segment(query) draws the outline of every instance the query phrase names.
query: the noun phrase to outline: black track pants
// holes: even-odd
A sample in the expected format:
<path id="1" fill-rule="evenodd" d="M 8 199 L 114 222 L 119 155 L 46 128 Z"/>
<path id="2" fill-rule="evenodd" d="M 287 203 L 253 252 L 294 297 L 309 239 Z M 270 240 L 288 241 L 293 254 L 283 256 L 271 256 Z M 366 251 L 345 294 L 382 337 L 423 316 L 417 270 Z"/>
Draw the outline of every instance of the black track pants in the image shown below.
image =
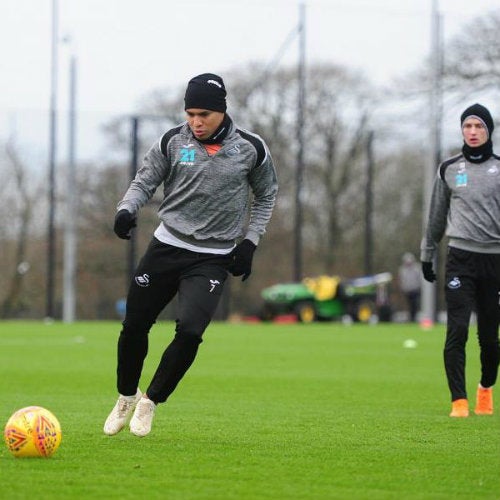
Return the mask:
<path id="1" fill-rule="evenodd" d="M 472 311 L 476 311 L 477 317 L 478 337 L 480 348 L 481 374 L 480 384 L 485 387 L 490 387 L 496 382 L 500 357 L 500 350 L 498 332 L 500 313 L 500 255 L 474 253 L 450 247 L 447 255 L 445 292 L 448 318 L 446 338 L 444 350 L 444 361 L 447 379 L 452 401 L 467 398 L 465 374 L 466 350 L 469 324 Z"/>
<path id="2" fill-rule="evenodd" d="M 148 335 L 159 314 L 170 301 L 178 294 L 178 316 L 176 320 L 176 332 L 173 340 L 164 352 L 151 382 L 146 392 L 150 398 L 157 403 L 166 401 L 193 362 L 204 332 L 216 310 L 227 275 L 228 257 L 212 254 L 197 253 L 164 244 L 153 238 L 132 279 L 127 298 L 126 314 L 118 342 L 117 387 L 120 394 L 127 395 L 135 394 L 140 381 L 144 360 L 148 351 Z"/>

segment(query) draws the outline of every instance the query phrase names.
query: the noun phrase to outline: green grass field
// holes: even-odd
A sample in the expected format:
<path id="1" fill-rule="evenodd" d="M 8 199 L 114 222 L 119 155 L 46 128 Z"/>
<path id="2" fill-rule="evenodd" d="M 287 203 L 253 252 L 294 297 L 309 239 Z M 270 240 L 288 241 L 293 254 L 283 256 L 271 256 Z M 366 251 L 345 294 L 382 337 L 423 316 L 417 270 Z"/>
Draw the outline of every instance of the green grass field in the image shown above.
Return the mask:
<path id="1" fill-rule="evenodd" d="M 47 324 L 32 322 L 0 322 L 1 408 L 2 428 L 14 410 L 31 405 L 45 406 L 60 419 L 64 439 L 57 453 L 50 459 L 21 459 L 12 457 L 4 445 L 0 453 L 1 499 L 100 499 L 131 498 L 195 500 L 296 499 L 403 499 L 500 499 L 500 393 L 495 416 L 449 419 L 450 402 L 442 364 L 443 326 L 425 332 L 415 325 L 344 325 L 329 323 L 307 325 L 237 324 L 213 323 L 206 333 L 196 361 L 167 404 L 158 407 L 151 435 L 137 439 L 126 430 L 111 438 L 102 433 L 103 422 L 115 401 L 115 352 L 120 323 Z M 145 389 L 163 349 L 172 336 L 173 323 L 158 323 L 151 332 L 150 347 L 141 387 Z M 473 403 L 479 374 L 478 347 L 472 330 L 468 348 L 468 389 Z M 416 349 L 403 348 L 403 342 L 410 338 L 418 342 Z"/>

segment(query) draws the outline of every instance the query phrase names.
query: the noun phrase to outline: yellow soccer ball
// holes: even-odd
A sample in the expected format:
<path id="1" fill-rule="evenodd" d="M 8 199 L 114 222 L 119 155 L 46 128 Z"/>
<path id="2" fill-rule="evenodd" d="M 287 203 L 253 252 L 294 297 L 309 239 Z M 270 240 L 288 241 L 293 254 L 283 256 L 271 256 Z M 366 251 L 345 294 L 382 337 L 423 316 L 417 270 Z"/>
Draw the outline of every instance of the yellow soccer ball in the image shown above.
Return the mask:
<path id="1" fill-rule="evenodd" d="M 56 417 L 47 409 L 37 406 L 29 406 L 16 411 L 9 419 L 5 427 L 4 432 L 5 443 L 12 454 L 17 457 L 49 457 L 54 454 L 60 444 L 62 436 L 60 424 Z"/>

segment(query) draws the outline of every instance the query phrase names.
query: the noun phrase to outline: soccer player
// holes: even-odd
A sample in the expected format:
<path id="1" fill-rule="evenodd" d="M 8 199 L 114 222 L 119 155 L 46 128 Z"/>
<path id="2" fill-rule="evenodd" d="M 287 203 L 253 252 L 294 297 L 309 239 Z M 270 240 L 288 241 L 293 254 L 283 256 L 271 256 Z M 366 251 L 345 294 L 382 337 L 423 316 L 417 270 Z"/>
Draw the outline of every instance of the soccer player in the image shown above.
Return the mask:
<path id="1" fill-rule="evenodd" d="M 163 200 L 158 211 L 160 222 L 130 284 L 123 327 L 118 339 L 117 386 L 119 397 L 104 425 L 104 434 L 111 435 L 118 433 L 130 419 L 130 431 L 137 436 L 146 436 L 150 431 L 156 406 L 166 401 L 195 359 L 202 336 L 216 310 L 228 272 L 245 280 L 251 273 L 253 255 L 271 217 L 278 189 L 276 173 L 269 150 L 262 138 L 237 126 L 226 112 L 226 89 L 221 76 L 207 73 L 196 76 L 189 81 L 185 94 L 186 121 L 166 132 L 147 152 L 142 165 L 117 208 L 114 230 L 119 238 L 129 239 L 131 230 L 136 226 L 137 213 L 150 199 L 159 185 L 163 183 Z M 159 314 L 177 294 L 178 300 L 175 336 L 162 355 L 155 373 L 144 394 L 139 389 L 139 382 L 148 347 L 148 334 Z"/>
<path id="2" fill-rule="evenodd" d="M 467 417 L 469 413 L 465 376 L 466 345 L 470 318 L 473 310 L 477 313 L 477 331 L 480 349 L 481 377 L 477 390 L 475 412 L 479 415 L 493 415 L 493 386 L 497 379 L 500 356 L 498 329 L 499 325 L 500 299 L 500 157 L 494 154 L 491 136 L 495 125 L 488 109 L 478 103 L 466 108 L 461 117 L 463 141 L 462 153 L 446 160 L 440 165 L 434 184 L 427 227 L 422 243 L 421 252 L 422 271 L 426 281 L 433 282 L 437 279 L 433 267 L 433 260 L 438 244 L 445 233 L 448 238 L 448 249 L 446 261 L 445 293 L 447 308 L 447 329 L 444 350 L 444 363 L 452 404 L 451 417 Z"/>

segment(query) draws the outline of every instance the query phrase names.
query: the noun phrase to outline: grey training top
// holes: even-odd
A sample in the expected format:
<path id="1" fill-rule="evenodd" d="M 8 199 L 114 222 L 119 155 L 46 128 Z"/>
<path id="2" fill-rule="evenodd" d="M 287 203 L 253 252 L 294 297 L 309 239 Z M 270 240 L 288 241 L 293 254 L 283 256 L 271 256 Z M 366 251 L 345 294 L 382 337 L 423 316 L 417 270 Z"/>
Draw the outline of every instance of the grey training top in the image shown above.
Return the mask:
<path id="1" fill-rule="evenodd" d="M 433 188 L 427 228 L 421 246 L 421 261 L 432 261 L 438 245 L 445 233 L 449 239 L 448 246 L 479 253 L 500 253 L 500 157 L 494 154 L 486 161 L 478 164 L 468 162 L 464 156 L 461 154 L 444 161 L 439 167 Z"/>
<path id="2" fill-rule="evenodd" d="M 134 214 L 150 200 L 158 186 L 163 183 L 163 200 L 158 211 L 159 218 L 171 234 L 189 244 L 207 248 L 231 248 L 240 237 L 247 238 L 257 245 L 270 219 L 278 190 L 277 177 L 271 156 L 264 141 L 258 136 L 235 126 L 232 122 L 220 150 L 210 157 L 203 145 L 194 138 L 186 122 L 165 133 L 148 151 L 141 167 L 122 200 L 118 203 L 117 210 L 126 209 Z"/>

